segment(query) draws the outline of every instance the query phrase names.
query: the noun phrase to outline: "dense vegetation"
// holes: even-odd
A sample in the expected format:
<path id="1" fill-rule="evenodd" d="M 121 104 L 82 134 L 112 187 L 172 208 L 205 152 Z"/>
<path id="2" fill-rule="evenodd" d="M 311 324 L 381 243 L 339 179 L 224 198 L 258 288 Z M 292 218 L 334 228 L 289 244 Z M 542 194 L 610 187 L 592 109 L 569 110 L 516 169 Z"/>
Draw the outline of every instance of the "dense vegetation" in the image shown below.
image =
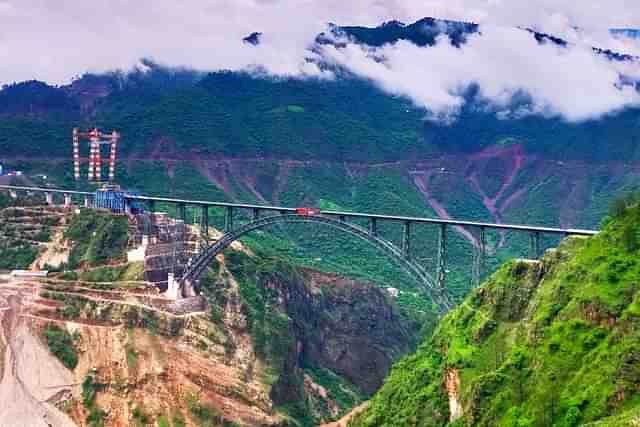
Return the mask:
<path id="1" fill-rule="evenodd" d="M 97 405 L 95 401 L 98 393 L 106 387 L 106 385 L 98 382 L 93 374 L 88 374 L 85 378 L 82 384 L 82 389 L 81 393 L 83 405 L 88 413 L 86 418 L 86 422 L 89 427 L 104 427 L 104 423 L 107 413 Z"/>
<path id="2" fill-rule="evenodd" d="M 212 319 L 222 326 L 223 333 L 228 334 L 227 328 L 222 323 L 222 312 L 236 291 L 238 294 L 256 355 L 266 368 L 260 380 L 270 386 L 270 395 L 279 411 L 292 420 L 290 425 L 314 426 L 343 414 L 364 400 L 367 395 L 361 388 L 350 381 L 346 373 L 333 371 L 341 369 L 338 362 L 324 360 L 315 346 L 326 346 L 338 349 L 367 342 L 377 333 L 345 326 L 348 332 L 338 331 L 326 342 L 318 336 L 327 323 L 341 320 L 352 323 L 364 317 L 363 324 L 384 335 L 393 335 L 388 331 L 415 326 L 411 321 L 386 318 L 388 330 L 380 332 L 375 311 L 366 305 L 373 302 L 348 294 L 349 290 L 335 290 L 331 284 L 320 290 L 312 290 L 311 279 L 295 266 L 267 251 L 251 256 L 239 251 L 227 250 L 224 257 L 224 266 L 237 282 L 237 291 L 228 279 L 228 272 L 220 270 L 221 265 L 215 261 L 207 276 L 201 282 L 203 294 L 208 300 Z M 389 337 L 389 347 L 384 351 L 393 357 L 394 351 L 399 358 L 402 345 L 409 346 L 416 331 L 402 330 L 398 336 Z M 305 376 L 324 389 L 326 393 L 311 392 L 306 383 Z M 230 356 L 235 350 L 232 339 L 226 339 L 225 349 Z M 300 348 L 307 349 L 295 357 Z M 322 304 L 328 305 L 326 310 L 321 309 Z M 343 311 L 336 306 L 344 304 Z M 377 363 L 370 361 L 372 367 Z M 315 296 L 307 295 L 311 291 Z M 335 366 L 327 367 L 332 362 Z"/>
<path id="3" fill-rule="evenodd" d="M 43 335 L 50 351 L 61 361 L 63 365 L 69 369 L 73 369 L 77 366 L 78 360 L 77 350 L 75 344 L 78 338 L 73 336 L 66 330 L 54 324 L 48 324 L 43 331 Z"/>
<path id="4" fill-rule="evenodd" d="M 31 265 L 38 255 L 38 249 L 27 243 L 22 243 L 14 241 L 12 242 L 0 242 L 0 269 L 26 269 Z"/>
<path id="5" fill-rule="evenodd" d="M 540 263 L 513 261 L 506 264 L 441 322 L 433 336 L 422 344 L 417 352 L 397 364 L 367 410 L 352 422 L 351 426 L 440 426 L 445 425 L 468 426 L 576 426 L 592 422 L 604 426 L 627 426 L 640 409 L 640 334 L 640 282 L 640 207 L 633 196 L 612 209 L 612 216 L 601 234 L 592 238 L 569 238 L 556 250 L 548 251 Z M 451 422 L 447 394 L 444 387 L 445 377 L 458 378 L 459 384 L 450 379 L 461 403 L 462 417 Z"/>
<path id="6" fill-rule="evenodd" d="M 560 218 L 548 214 L 558 212 L 566 201 L 566 176 L 561 162 L 570 159 L 601 161 L 638 159 L 637 110 L 629 110 L 599 121 L 571 124 L 558 119 L 531 116 L 519 119 L 499 119 L 477 100 L 464 109 L 456 122 L 444 125 L 424 120 L 426 112 L 400 97 L 389 96 L 370 83 L 346 75 L 334 81 L 265 78 L 244 73 L 219 72 L 207 74 L 167 69 L 148 62 L 149 71 L 128 74 L 86 75 L 68 87 L 50 88 L 34 81 L 10 86 L 0 92 L 9 107 L 0 124 L 0 150 L 6 158 L 33 156 L 36 161 L 10 160 L 10 166 L 32 173 L 47 172 L 50 181 L 65 187 L 90 188 L 86 183 L 73 182 L 67 162 L 51 162 L 41 156 L 68 158 L 70 128 L 91 125 L 118 129 L 124 136 L 120 154 L 147 159 L 119 164 L 117 174 L 122 186 L 147 193 L 206 199 L 294 205 L 319 205 L 323 207 L 424 216 L 434 215 L 407 174 L 412 166 L 359 168 L 343 161 L 356 161 L 365 164 L 432 158 L 449 153 L 473 153 L 490 146 L 521 144 L 526 153 L 556 160 L 554 175 L 541 181 L 504 215 L 503 221 L 558 225 Z M 395 267 L 363 243 L 318 227 L 277 227 L 280 254 L 306 266 L 344 274 L 402 289 L 401 302 L 418 310 L 428 310 L 429 302 L 413 291 L 414 285 Z M 616 178 L 608 165 L 589 172 L 578 187 L 591 202 L 570 219 L 572 225 L 595 228 L 607 205 L 607 199 L 634 179 L 632 169 L 624 165 Z M 447 195 L 444 205 L 453 217 L 477 220 L 493 220 L 463 176 L 441 174 L 430 181 L 433 193 Z M 456 233 L 452 233 L 449 257 L 452 267 L 447 281 L 456 299 L 461 299 L 470 287 L 471 246 Z M 433 271 L 435 230 L 416 228 L 414 256 Z M 238 167 L 256 172 L 243 179 L 244 171 L 219 165 L 205 171 L 188 159 L 217 159 L 221 157 L 256 159 L 255 163 Z M 526 253 L 526 236 L 508 236 L 508 243 L 484 269 L 490 271 L 506 259 Z M 502 200 L 538 180 L 536 168 L 524 168 Z M 93 92 L 108 94 L 94 99 L 89 117 L 67 103 L 80 104 L 79 93 Z M 79 246 L 72 255 L 72 266 L 111 254 L 87 253 Z M 502 181 L 482 178 L 483 187 L 495 191 Z M 389 226 L 383 232 L 399 243 L 400 230 Z M 223 214 L 212 209 L 210 221 L 221 227 Z M 374 38 L 400 27 L 389 23 L 382 32 L 373 32 Z M 355 37 L 369 37 L 364 29 L 350 28 Z M 217 183 L 209 176 L 222 174 L 224 179 Z M 497 164 L 496 177 L 505 172 Z M 409 25 L 400 31 L 413 34 Z M 255 183 L 255 191 L 247 185 L 247 180 Z M 488 242 L 493 243 L 499 238 L 492 234 Z"/>
<path id="7" fill-rule="evenodd" d="M 69 259 L 69 267 L 76 268 L 83 263 L 90 266 L 107 263 L 122 257 L 126 248 L 128 236 L 128 223 L 126 217 L 114 217 L 110 212 L 90 209 L 82 209 L 80 214 L 74 216 L 65 233 L 65 238 L 73 240 L 73 247 Z"/>
<path id="8" fill-rule="evenodd" d="M 625 161 L 638 158 L 638 128 L 634 125 L 638 110 L 631 110 L 596 121 L 574 124 L 558 119 L 535 116 L 508 119 L 500 118 L 472 92 L 468 94 L 469 102 L 455 123 L 445 124 L 423 120 L 427 112 L 401 97 L 389 96 L 370 83 L 342 73 L 341 78 L 332 81 L 270 78 L 243 73 L 218 72 L 205 75 L 186 71 L 166 69 L 152 63 L 147 73 L 88 75 L 68 87 L 54 88 L 38 82 L 19 83 L 0 90 L 0 97 L 6 110 L 0 126 L 0 151 L 5 156 L 67 156 L 71 127 L 84 124 L 118 129 L 130 142 L 122 145 L 123 153 L 142 155 L 153 153 L 169 157 L 189 153 L 199 156 L 228 156 L 236 158 L 270 158 L 370 162 L 421 159 L 443 152 L 473 152 L 509 137 L 522 141 L 528 151 L 559 159 L 571 158 Z M 96 98 L 90 116 L 85 116 L 78 105 L 88 101 L 79 97 L 83 89 L 106 93 L 106 97 Z M 371 40 L 365 29 L 349 28 L 352 33 Z M 411 32 L 413 27 L 401 27 L 398 31 Z"/>

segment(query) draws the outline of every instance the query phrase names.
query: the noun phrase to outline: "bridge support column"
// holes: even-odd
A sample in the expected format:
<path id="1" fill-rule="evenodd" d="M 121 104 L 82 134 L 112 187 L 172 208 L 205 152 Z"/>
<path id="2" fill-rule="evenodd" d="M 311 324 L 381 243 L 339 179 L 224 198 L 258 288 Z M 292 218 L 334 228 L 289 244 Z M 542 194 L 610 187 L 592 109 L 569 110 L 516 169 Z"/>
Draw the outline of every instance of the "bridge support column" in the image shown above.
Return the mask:
<path id="1" fill-rule="evenodd" d="M 209 232 L 209 225 L 208 210 L 208 206 L 206 205 L 202 205 L 201 208 L 202 220 L 201 227 L 202 233 L 204 236 L 206 241 L 208 242 Z"/>
<path id="2" fill-rule="evenodd" d="M 71 206 L 72 204 L 71 194 L 65 193 L 64 196 L 64 207 L 67 208 Z"/>
<path id="3" fill-rule="evenodd" d="M 177 300 L 181 297 L 180 293 L 179 284 L 175 279 L 174 273 L 168 273 L 167 284 L 167 289 L 164 296 L 173 300 Z"/>
<path id="4" fill-rule="evenodd" d="M 124 210 L 125 214 L 129 215 L 132 213 L 131 204 L 131 200 L 130 200 L 126 198 L 124 200 Z"/>
<path id="5" fill-rule="evenodd" d="M 178 219 L 182 221 L 184 223 L 186 223 L 186 205 L 183 203 L 178 203 L 176 207 L 177 207 L 177 213 Z"/>
<path id="6" fill-rule="evenodd" d="M 84 198 L 84 202 L 83 204 L 84 208 L 89 208 L 90 206 L 90 200 L 88 196 L 85 196 Z"/>
<path id="7" fill-rule="evenodd" d="M 260 210 L 256 208 L 254 208 L 253 211 L 253 220 L 255 221 L 259 219 L 260 217 Z"/>
<path id="8" fill-rule="evenodd" d="M 52 206 L 53 204 L 53 194 L 48 192 L 45 193 L 45 198 L 46 204 Z"/>
<path id="9" fill-rule="evenodd" d="M 440 290 L 442 290 L 446 288 L 446 247 L 446 224 L 441 224 L 439 232 L 439 242 L 437 262 L 437 284 Z"/>
<path id="10" fill-rule="evenodd" d="M 472 287 L 477 288 L 480 284 L 480 283 L 485 264 L 486 254 L 486 242 L 485 227 L 480 227 L 479 231 L 477 244 L 474 248 L 472 271 Z"/>
<path id="11" fill-rule="evenodd" d="M 231 207 L 226 207 L 225 210 L 225 232 L 231 232 L 233 229 L 233 208 Z"/>
<path id="12" fill-rule="evenodd" d="M 532 232 L 530 234 L 529 257 L 532 259 L 538 259 L 540 256 L 540 232 Z"/>
<path id="13" fill-rule="evenodd" d="M 17 199 L 18 196 L 16 191 L 14 190 L 10 190 L 9 193 L 11 198 L 16 199 Z"/>
<path id="14" fill-rule="evenodd" d="M 369 224 L 369 231 L 371 235 L 376 236 L 377 236 L 377 219 L 375 218 L 371 218 Z"/>
<path id="15" fill-rule="evenodd" d="M 410 226 L 411 222 L 405 222 L 404 227 L 404 231 L 402 245 L 402 251 L 405 258 L 410 258 Z"/>

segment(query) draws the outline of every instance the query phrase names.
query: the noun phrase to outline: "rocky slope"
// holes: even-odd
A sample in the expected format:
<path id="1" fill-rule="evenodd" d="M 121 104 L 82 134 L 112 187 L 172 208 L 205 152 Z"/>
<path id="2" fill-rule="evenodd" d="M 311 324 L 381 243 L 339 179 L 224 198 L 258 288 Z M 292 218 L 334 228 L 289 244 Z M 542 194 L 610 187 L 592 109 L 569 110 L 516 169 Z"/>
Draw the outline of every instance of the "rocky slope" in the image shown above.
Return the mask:
<path id="1" fill-rule="evenodd" d="M 397 364 L 366 410 L 352 420 L 349 426 L 534 426 L 543 425 L 566 426 L 587 425 L 610 426 L 632 426 L 640 422 L 640 312 L 639 308 L 640 288 L 640 205 L 619 209 L 617 218 L 611 221 L 600 235 L 589 239 L 569 238 L 556 249 L 549 250 L 540 261 L 515 260 L 506 264 L 441 321 L 432 337 L 421 344 L 417 352 Z"/>
<path id="2" fill-rule="evenodd" d="M 62 243 L 68 256 L 64 268 L 76 263 L 80 269 L 57 274 L 43 282 L 3 276 L 0 280 L 0 308 L 2 364 L 0 387 L 0 425 L 14 425 L 93 426 L 120 426 L 143 425 L 177 426 L 222 425 L 262 426 L 313 425 L 338 418 L 378 389 L 394 360 L 412 349 L 418 332 L 416 324 L 400 313 L 384 289 L 307 269 L 302 269 L 261 251 L 253 251 L 238 243 L 218 258 L 201 286 L 209 306 L 187 311 L 162 297 L 154 287 L 141 281 L 140 263 L 122 264 L 122 246 L 108 254 L 100 251 L 101 245 L 92 238 L 100 234 L 126 244 L 127 227 L 120 224 L 122 217 L 111 218 L 104 212 L 84 212 L 69 216 L 59 230 L 67 239 Z M 50 259 L 47 250 L 39 255 Z"/>

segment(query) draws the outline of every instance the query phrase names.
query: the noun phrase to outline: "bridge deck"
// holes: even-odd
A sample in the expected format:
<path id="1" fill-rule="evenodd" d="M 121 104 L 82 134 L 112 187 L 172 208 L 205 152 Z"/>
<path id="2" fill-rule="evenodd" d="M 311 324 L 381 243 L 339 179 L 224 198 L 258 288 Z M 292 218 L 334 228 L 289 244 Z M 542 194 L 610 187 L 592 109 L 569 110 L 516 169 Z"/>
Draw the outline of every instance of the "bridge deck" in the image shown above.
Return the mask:
<path id="1" fill-rule="evenodd" d="M 512 224 L 504 224 L 468 221 L 451 219 L 429 218 L 399 216 L 352 212 L 328 211 L 321 211 L 320 215 L 350 218 L 360 218 L 372 220 L 393 221 L 408 223 L 418 223 L 485 228 L 489 229 L 518 231 L 534 233 L 591 236 L 596 235 L 599 231 L 582 229 L 568 229 L 549 227 Z M 296 209 L 285 207 L 264 205 L 218 202 L 137 195 L 126 195 L 127 200 L 162 202 L 166 203 L 199 206 L 245 209 L 268 211 L 276 211 L 282 213 L 295 213 Z M 32 187 L 0 185 L 0 189 L 41 192 L 84 195 L 92 195 L 94 193 L 78 191 L 59 189 Z"/>

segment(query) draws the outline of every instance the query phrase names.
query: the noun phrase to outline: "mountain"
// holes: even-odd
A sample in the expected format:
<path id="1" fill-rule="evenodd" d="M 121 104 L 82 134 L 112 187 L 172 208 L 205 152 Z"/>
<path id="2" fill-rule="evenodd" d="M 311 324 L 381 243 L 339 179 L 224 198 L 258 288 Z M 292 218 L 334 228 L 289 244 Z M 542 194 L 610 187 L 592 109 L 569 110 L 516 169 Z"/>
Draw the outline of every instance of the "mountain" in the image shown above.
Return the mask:
<path id="1" fill-rule="evenodd" d="M 632 108 L 594 120 L 575 123 L 543 115 L 505 116 L 481 99 L 476 88 L 468 91 L 465 105 L 454 122 L 424 120 L 428 112 L 402 97 L 389 95 L 371 82 L 346 73 L 333 80 L 282 78 L 239 72 L 202 73 L 164 67 L 147 60 L 142 68 L 133 72 L 86 75 L 65 86 L 55 87 L 32 81 L 5 86 L 0 92 L 0 159 L 6 168 L 23 170 L 32 184 L 40 182 L 34 175 L 47 174 L 49 183 L 70 188 L 92 188 L 85 183 L 76 183 L 70 174 L 71 131 L 74 126 L 116 129 L 122 134 L 116 178 L 124 187 L 148 193 L 205 199 L 304 206 L 418 216 L 432 216 L 568 227 L 597 228 L 613 197 L 636 186 L 640 175 L 640 109 Z M 427 304 L 397 268 L 365 245 L 320 229 L 285 227 L 274 231 L 289 243 L 279 250 L 306 266 L 402 288 L 401 302 L 424 308 Z M 375 45 L 404 37 L 426 45 L 438 28 L 462 43 L 464 35 L 476 30 L 473 24 L 455 23 L 427 19 L 411 25 L 392 22 L 374 29 L 343 27 L 354 36 Z M 470 288 L 473 231 L 451 233 L 449 285 L 456 298 L 462 298 Z M 504 260 L 527 254 L 527 235 L 488 234 L 491 256 L 483 273 L 487 274 Z M 428 269 L 436 268 L 433 253 L 436 229 L 418 227 L 413 253 Z M 399 243 L 402 230 L 389 226 L 384 229 L 387 237 Z M 211 211 L 211 222 L 223 220 L 221 213 Z M 546 239 L 543 246 L 554 246 L 558 241 Z"/>
<path id="2" fill-rule="evenodd" d="M 344 36 L 348 36 L 358 43 L 374 47 L 379 47 L 385 44 L 394 43 L 400 40 L 406 40 L 422 47 L 435 45 L 438 36 L 447 35 L 452 45 L 458 47 L 465 43 L 468 35 L 479 32 L 479 25 L 472 23 L 436 19 L 427 17 L 408 25 L 398 21 L 389 21 L 375 28 L 352 26 L 338 26 L 334 24 L 329 24 L 329 32 L 333 38 Z M 332 41 L 325 32 L 317 36 L 316 43 L 328 43 Z"/>
<path id="3" fill-rule="evenodd" d="M 417 352 L 398 363 L 364 412 L 356 415 L 349 426 L 524 426 L 547 425 L 570 426 L 630 426 L 637 422 L 640 411 L 640 287 L 637 280 L 640 274 L 640 207 L 636 200 L 633 205 L 622 209 L 596 238 L 568 238 L 556 249 L 550 249 L 540 261 L 514 260 L 503 266 L 440 322 L 433 336 L 421 344 Z"/>

